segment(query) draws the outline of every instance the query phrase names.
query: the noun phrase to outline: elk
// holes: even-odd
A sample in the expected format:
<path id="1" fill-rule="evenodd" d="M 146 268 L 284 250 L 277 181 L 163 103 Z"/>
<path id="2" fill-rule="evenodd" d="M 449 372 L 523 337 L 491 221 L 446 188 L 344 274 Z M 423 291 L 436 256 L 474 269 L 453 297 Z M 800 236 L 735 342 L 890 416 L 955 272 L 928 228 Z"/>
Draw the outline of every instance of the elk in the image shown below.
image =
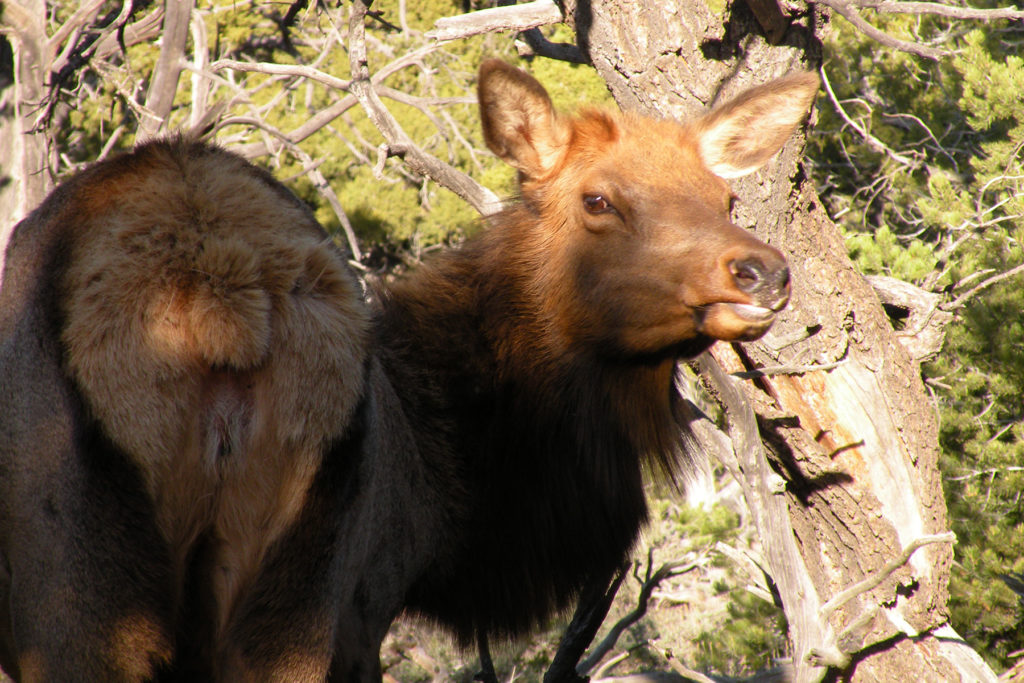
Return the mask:
<path id="1" fill-rule="evenodd" d="M 641 481 L 645 467 L 672 473 L 685 466 L 685 418 L 673 386 L 674 365 L 719 341 L 750 340 L 764 334 L 789 298 L 789 274 L 783 254 L 729 222 L 731 194 L 724 180 L 752 172 L 772 157 L 804 117 L 818 87 L 815 74 L 797 74 L 754 89 L 687 125 L 610 112 L 556 113 L 542 85 L 502 61 L 487 60 L 479 72 L 480 109 L 487 146 L 519 171 L 522 192 L 482 234 L 395 282 L 376 286 L 369 305 L 345 259 L 301 203 L 266 173 L 214 146 L 178 137 L 151 143 L 117 159 L 100 162 L 66 181 L 15 229 L 7 251 L 0 305 L 0 665 L 18 680 L 380 681 L 379 646 L 391 621 L 404 610 L 443 624 L 464 644 L 478 636 L 515 637 L 571 604 L 588 580 L 610 573 L 626 559 L 647 516 Z"/>

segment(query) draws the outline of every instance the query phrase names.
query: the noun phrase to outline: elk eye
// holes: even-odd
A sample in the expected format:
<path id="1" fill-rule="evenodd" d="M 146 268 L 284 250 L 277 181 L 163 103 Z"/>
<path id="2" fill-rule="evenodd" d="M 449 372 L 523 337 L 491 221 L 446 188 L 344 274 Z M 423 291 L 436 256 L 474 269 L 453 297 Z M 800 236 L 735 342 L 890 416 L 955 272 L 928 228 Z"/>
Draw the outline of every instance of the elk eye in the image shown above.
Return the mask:
<path id="1" fill-rule="evenodd" d="M 594 215 L 606 213 L 614 212 L 615 208 L 607 198 L 600 194 L 585 194 L 583 197 L 583 203 L 587 212 Z"/>

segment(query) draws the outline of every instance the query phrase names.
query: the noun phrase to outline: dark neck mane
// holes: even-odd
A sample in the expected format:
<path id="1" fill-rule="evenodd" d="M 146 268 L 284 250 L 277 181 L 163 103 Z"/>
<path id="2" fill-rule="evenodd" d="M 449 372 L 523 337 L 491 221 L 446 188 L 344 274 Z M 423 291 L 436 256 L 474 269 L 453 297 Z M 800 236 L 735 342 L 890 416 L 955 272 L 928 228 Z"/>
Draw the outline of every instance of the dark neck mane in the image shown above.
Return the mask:
<path id="1" fill-rule="evenodd" d="M 603 359 L 586 349 L 574 349 L 558 335 L 557 325 L 543 308 L 534 304 L 539 286 L 533 276 L 543 263 L 528 264 L 529 250 L 514 242 L 510 226 L 499 221 L 488 232 L 383 292 L 380 331 L 388 372 L 419 436 L 424 458 L 445 469 L 453 458 L 463 480 L 449 490 L 465 492 L 465 500 L 451 501 L 465 516 L 459 537 L 446 542 L 457 549 L 452 557 L 439 557 L 435 568 L 413 592 L 412 607 L 454 628 L 459 639 L 467 641 L 478 627 L 504 635 L 521 633 L 568 604 L 591 572 L 610 572 L 626 558 L 646 517 L 641 471 L 648 466 L 671 475 L 684 460 L 678 398 L 673 384 L 674 356 L 636 361 Z"/>

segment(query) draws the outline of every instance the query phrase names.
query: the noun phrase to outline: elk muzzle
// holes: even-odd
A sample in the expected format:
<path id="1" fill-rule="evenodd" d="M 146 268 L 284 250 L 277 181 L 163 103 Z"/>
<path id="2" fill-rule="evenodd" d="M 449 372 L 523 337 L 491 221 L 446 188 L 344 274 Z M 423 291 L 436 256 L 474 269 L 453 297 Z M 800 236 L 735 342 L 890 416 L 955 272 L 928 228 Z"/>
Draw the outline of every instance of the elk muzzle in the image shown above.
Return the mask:
<path id="1" fill-rule="evenodd" d="M 727 272 L 730 284 L 738 298 L 747 301 L 724 301 L 704 306 L 697 326 L 702 333 L 723 341 L 749 341 L 761 337 L 770 327 L 774 321 L 777 313 L 785 307 L 790 297 L 790 271 L 783 255 L 768 245 L 760 244 L 758 248 L 739 257 L 727 259 L 722 266 Z"/>
<path id="2" fill-rule="evenodd" d="M 779 253 L 776 262 L 770 262 L 758 256 L 754 256 L 730 262 L 728 266 L 737 288 L 747 293 L 758 305 L 776 312 L 785 307 L 790 297 L 790 275 L 788 265 Z"/>

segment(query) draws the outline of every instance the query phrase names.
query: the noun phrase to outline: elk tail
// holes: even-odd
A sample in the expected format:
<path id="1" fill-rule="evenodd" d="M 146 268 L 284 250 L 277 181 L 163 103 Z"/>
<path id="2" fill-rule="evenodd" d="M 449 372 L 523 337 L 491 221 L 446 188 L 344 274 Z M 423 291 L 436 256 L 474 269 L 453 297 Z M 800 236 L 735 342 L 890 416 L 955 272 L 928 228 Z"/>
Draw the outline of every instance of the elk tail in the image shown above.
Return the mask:
<path id="1" fill-rule="evenodd" d="M 154 312 L 155 336 L 213 367 L 240 369 L 251 368 L 263 360 L 269 351 L 271 334 L 272 299 L 261 279 L 261 269 L 258 256 L 250 246 L 230 238 L 207 238 L 193 264 L 193 270 L 165 293 L 167 300 L 159 302 L 160 309 Z"/>

